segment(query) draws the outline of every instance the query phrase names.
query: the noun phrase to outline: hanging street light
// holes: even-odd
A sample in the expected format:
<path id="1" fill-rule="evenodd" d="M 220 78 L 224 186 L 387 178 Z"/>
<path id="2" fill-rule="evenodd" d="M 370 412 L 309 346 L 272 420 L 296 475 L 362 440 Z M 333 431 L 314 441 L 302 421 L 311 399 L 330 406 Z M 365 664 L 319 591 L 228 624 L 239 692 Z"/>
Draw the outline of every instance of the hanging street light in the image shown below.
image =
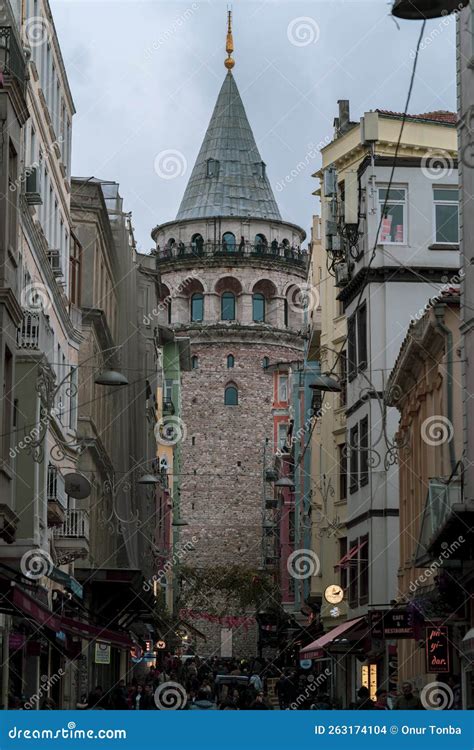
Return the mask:
<path id="1" fill-rule="evenodd" d="M 446 16 L 468 5 L 469 0 L 395 0 L 392 10 L 392 14 L 397 17 L 408 20 L 426 20 Z"/>
<path id="2" fill-rule="evenodd" d="M 113 370 L 104 370 L 95 377 L 94 382 L 99 385 L 114 387 L 120 387 L 124 386 L 129 385 L 128 379 L 121 373 L 117 371 Z"/>

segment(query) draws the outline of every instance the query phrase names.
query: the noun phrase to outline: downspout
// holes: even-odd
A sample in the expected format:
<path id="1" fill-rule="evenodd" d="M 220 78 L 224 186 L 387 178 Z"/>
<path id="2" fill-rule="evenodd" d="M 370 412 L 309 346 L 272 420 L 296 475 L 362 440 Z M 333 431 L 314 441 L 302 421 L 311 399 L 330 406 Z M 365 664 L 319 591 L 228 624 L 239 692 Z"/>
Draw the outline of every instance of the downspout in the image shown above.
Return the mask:
<path id="1" fill-rule="evenodd" d="M 454 428 L 453 420 L 453 336 L 452 332 L 446 325 L 444 321 L 445 317 L 445 305 L 435 305 L 434 310 L 436 321 L 436 329 L 444 335 L 446 343 L 447 369 L 447 415 L 449 421 Z M 451 470 L 451 475 L 455 472 L 457 467 L 457 463 L 455 454 L 454 433 L 453 433 L 449 442 L 449 450 Z"/>

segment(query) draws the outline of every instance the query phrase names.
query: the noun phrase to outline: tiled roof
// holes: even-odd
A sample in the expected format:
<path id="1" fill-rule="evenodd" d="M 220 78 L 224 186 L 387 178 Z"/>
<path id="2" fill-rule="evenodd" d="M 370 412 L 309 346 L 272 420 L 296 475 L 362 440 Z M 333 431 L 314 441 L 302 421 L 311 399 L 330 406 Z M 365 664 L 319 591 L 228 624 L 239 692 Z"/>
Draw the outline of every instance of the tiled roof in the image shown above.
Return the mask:
<path id="1" fill-rule="evenodd" d="M 232 73 L 228 71 L 222 86 L 203 142 L 183 197 L 177 216 L 177 220 L 223 216 L 235 216 L 281 220 L 281 216 L 260 155 L 237 87 Z"/>
<path id="2" fill-rule="evenodd" d="M 456 125 L 459 116 L 455 113 L 447 111 L 440 110 L 418 114 L 407 114 L 407 119 L 423 121 L 435 122 L 452 125 Z M 380 114 L 383 115 L 396 118 L 403 118 L 403 113 L 380 109 L 375 110 Z"/>

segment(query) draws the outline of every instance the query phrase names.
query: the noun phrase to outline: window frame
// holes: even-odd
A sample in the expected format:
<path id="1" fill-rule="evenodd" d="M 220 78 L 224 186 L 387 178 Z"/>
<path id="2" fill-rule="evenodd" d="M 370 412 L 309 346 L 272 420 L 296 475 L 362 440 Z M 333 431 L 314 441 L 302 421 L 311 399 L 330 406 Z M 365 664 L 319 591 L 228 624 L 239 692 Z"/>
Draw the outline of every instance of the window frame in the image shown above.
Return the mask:
<path id="1" fill-rule="evenodd" d="M 192 370 L 196 370 L 199 369 L 199 358 L 197 355 L 193 355 L 191 358 L 191 368 Z"/>
<path id="2" fill-rule="evenodd" d="M 287 403 L 289 399 L 289 380 L 288 373 L 279 373 L 278 378 L 278 403 Z M 285 397 L 282 397 L 282 386 L 284 382 Z"/>
<path id="3" fill-rule="evenodd" d="M 204 318 L 204 294 L 201 292 L 196 292 L 191 295 L 190 304 L 190 322 L 203 322 Z M 194 312 L 194 302 L 201 302 L 201 317 L 195 317 Z"/>
<path id="4" fill-rule="evenodd" d="M 221 321 L 236 321 L 236 296 L 233 292 L 229 291 L 224 291 L 221 295 Z M 232 303 L 233 307 L 232 317 L 224 317 L 224 303 L 226 299 L 228 300 L 232 299 Z"/>
<path id="5" fill-rule="evenodd" d="M 237 386 L 233 383 L 230 383 L 225 386 L 224 395 L 224 406 L 239 406 L 239 395 Z M 231 403 L 227 401 L 227 396 L 231 391 L 235 392 L 235 403 Z"/>
<path id="6" fill-rule="evenodd" d="M 235 365 L 235 358 L 233 354 L 228 354 L 227 357 L 227 369 L 233 369 Z"/>
<path id="7" fill-rule="evenodd" d="M 408 190 L 406 186 L 390 185 L 390 191 L 401 190 L 404 192 L 404 196 L 403 200 L 391 199 L 393 200 L 388 199 L 387 205 L 401 205 L 403 209 L 403 217 L 402 221 L 403 231 L 403 237 L 401 242 L 382 239 L 382 209 L 385 203 L 385 199 L 380 199 L 380 191 L 389 189 L 389 185 L 377 185 L 377 215 L 378 221 L 377 226 L 380 226 L 380 234 L 378 238 L 377 244 L 401 246 L 407 245 L 408 235 L 408 219 L 407 204 L 408 206 L 407 196 Z"/>
<path id="8" fill-rule="evenodd" d="M 358 370 L 357 363 L 357 335 L 356 312 L 347 318 L 347 373 L 348 381 L 351 382 L 356 378 Z"/>
<path id="9" fill-rule="evenodd" d="M 454 247 L 459 246 L 460 236 L 460 214 L 459 207 L 460 203 L 459 198 L 459 188 L 456 186 L 437 186 L 433 188 L 433 224 L 434 244 L 439 245 L 451 245 Z M 438 206 L 457 206 L 457 241 L 448 241 L 444 239 L 438 239 L 437 232 L 437 212 L 436 210 Z M 438 190 L 444 190 L 450 192 L 457 193 L 457 200 L 443 200 L 435 197 L 435 192 Z"/>
<path id="10" fill-rule="evenodd" d="M 359 423 L 358 423 L 352 427 L 349 432 L 350 437 L 349 450 L 350 450 L 349 457 L 349 491 L 351 495 L 358 491 L 359 487 Z"/>
<path id="11" fill-rule="evenodd" d="M 367 328 L 367 304 L 365 300 L 357 309 L 356 333 L 357 345 L 357 353 L 356 357 L 357 367 L 357 371 L 359 372 L 367 369 L 368 363 L 368 351 Z M 363 358 L 362 354 L 366 355 Z"/>
<path id="12" fill-rule="evenodd" d="M 360 452 L 359 467 L 360 473 L 359 480 L 360 486 L 366 486 L 369 482 L 369 456 L 368 452 L 369 446 L 369 419 L 367 414 L 359 423 L 359 454 Z"/>
<path id="13" fill-rule="evenodd" d="M 347 447 L 346 443 L 338 445 L 339 474 L 338 477 L 339 482 L 338 489 L 338 497 L 339 501 L 343 501 L 347 500 L 348 479 L 347 464 Z"/>
<path id="14" fill-rule="evenodd" d="M 265 323 L 266 317 L 266 300 L 264 295 L 260 292 L 252 293 L 252 319 L 254 323 Z M 255 312 L 255 303 L 258 302 L 262 305 L 262 316 L 257 319 Z"/>

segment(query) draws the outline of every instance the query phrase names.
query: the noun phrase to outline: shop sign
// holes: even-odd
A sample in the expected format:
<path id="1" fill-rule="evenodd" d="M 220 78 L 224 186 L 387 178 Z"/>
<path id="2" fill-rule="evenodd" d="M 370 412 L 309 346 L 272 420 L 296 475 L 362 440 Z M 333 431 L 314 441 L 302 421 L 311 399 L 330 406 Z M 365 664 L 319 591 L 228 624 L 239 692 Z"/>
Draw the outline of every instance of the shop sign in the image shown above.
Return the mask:
<path id="1" fill-rule="evenodd" d="M 388 640 L 395 639 L 414 638 L 413 628 L 410 623 L 410 616 L 407 609 L 397 609 L 374 611 L 370 613 L 371 629 L 372 638 L 379 639 L 386 639 Z"/>
<path id="2" fill-rule="evenodd" d="M 429 673 L 449 673 L 450 669 L 449 647 L 448 632 L 448 628 L 444 626 L 430 627 L 426 628 L 426 671 Z"/>
<path id="3" fill-rule="evenodd" d="M 111 645 L 108 643 L 103 643 L 97 642 L 95 645 L 95 664 L 110 664 L 111 656 Z"/>

